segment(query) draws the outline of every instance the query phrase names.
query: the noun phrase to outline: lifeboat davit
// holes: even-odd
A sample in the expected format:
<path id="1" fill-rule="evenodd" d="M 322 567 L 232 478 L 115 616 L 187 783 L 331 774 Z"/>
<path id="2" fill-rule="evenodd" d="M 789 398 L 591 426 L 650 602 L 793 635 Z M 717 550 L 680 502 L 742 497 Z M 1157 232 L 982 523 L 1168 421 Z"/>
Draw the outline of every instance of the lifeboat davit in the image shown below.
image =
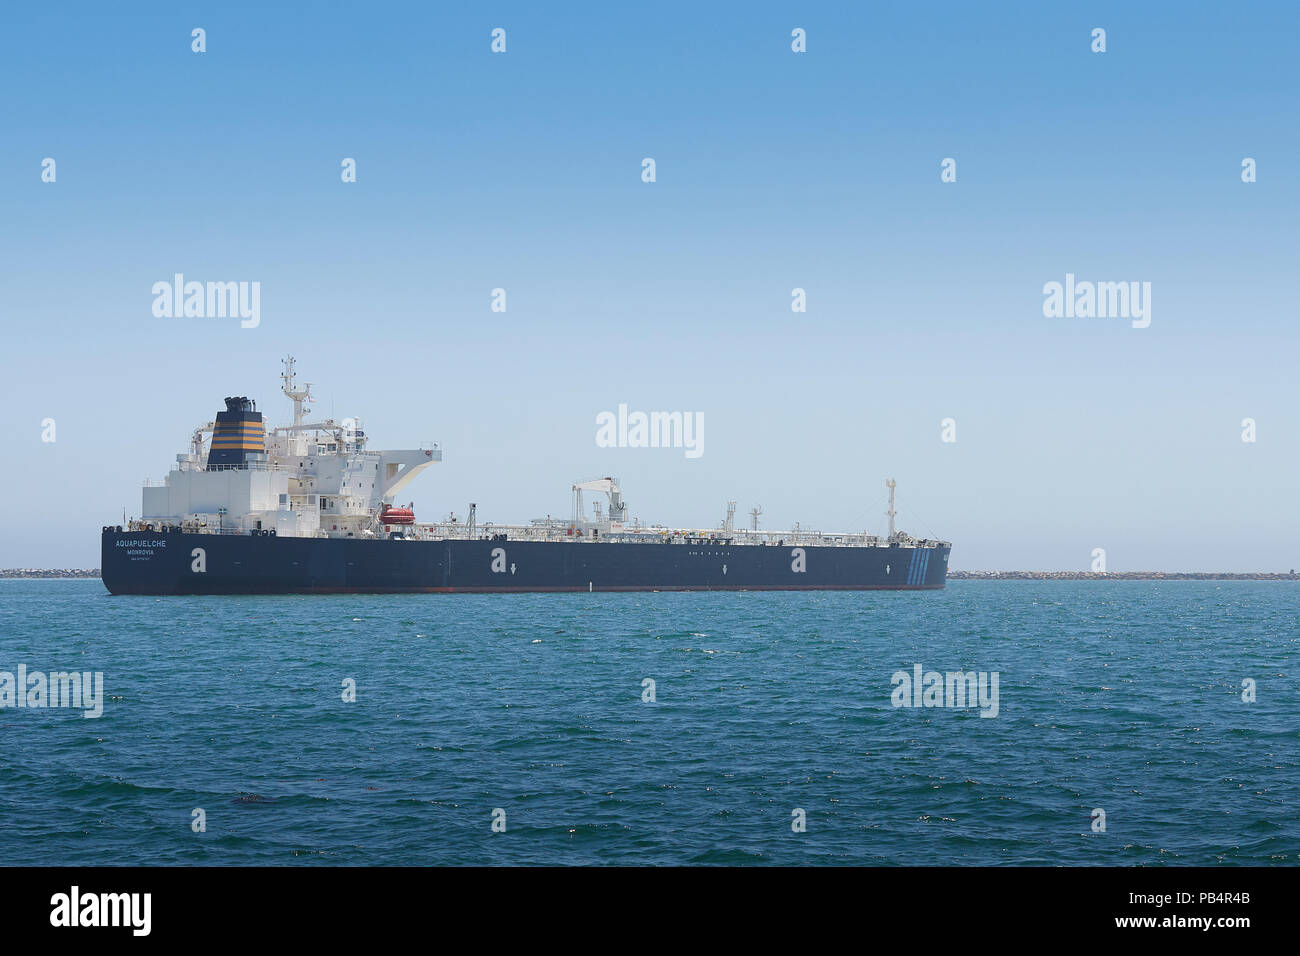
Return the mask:
<path id="1" fill-rule="evenodd" d="M 414 524 L 415 518 L 413 511 L 408 508 L 390 507 L 384 509 L 380 516 L 381 522 L 385 524 Z"/>

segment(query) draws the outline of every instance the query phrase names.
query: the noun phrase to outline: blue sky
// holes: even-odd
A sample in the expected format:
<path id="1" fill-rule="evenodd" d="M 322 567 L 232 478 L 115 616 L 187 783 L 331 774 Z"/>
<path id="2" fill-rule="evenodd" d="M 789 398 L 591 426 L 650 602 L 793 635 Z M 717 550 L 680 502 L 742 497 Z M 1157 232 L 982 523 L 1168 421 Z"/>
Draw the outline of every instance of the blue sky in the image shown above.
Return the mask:
<path id="1" fill-rule="evenodd" d="M 98 4 L 5 10 L 0 42 L 4 134 L 0 162 L 3 437 L 11 486 L 1 505 L 0 566 L 97 566 L 99 526 L 138 512 L 142 478 L 161 478 L 195 425 L 211 418 L 227 394 L 250 394 L 275 422 L 289 413 L 278 391 L 279 357 L 293 351 L 326 412 L 363 417 L 376 448 L 439 441 L 446 457 L 409 490 L 423 520 L 478 502 L 481 521 L 567 514 L 572 481 L 614 473 L 642 521 L 715 525 L 729 499 L 763 507 L 765 527 L 884 528 L 884 477 L 898 478 L 901 527 L 954 541 L 953 568 L 1089 568 L 1093 547 L 1105 547 L 1110 569 L 1284 570 L 1300 566 L 1300 417 L 1294 391 L 1298 145 L 1295 5 L 1125 4 L 698 4 L 439 7 L 156 3 L 117 12 Z M 594 416 L 617 407 L 702 413 L 705 454 L 691 461 L 678 449 L 598 449 Z M 151 285 L 180 271 L 190 280 L 261 282 L 261 322 L 153 317 Z M 1042 286 L 1069 273 L 1096 281 L 1150 281 L 1153 320 L 1044 318 Z M 340 182 L 342 158 L 357 159 L 357 183 Z M 507 30 L 507 53 L 489 51 L 492 28 Z M 957 160 L 957 183 L 939 182 L 944 157 Z M 792 288 L 807 290 L 808 312 L 791 313 Z M 807 53 L 790 51 L 792 28 L 807 30 Z M 1092 28 L 1107 29 L 1107 52 L 1090 51 Z M 1241 182 L 1242 158 L 1257 160 L 1258 182 Z M 207 30 L 207 53 L 191 52 L 192 28 Z M 956 419 L 957 442 L 940 442 L 940 421 Z M 57 182 L 41 182 L 42 158 L 57 160 Z M 507 289 L 507 313 L 489 311 L 496 287 Z M 640 180 L 645 156 L 657 160 L 657 182 Z M 1258 441 L 1240 441 L 1245 417 L 1257 420 Z M 41 442 L 44 418 L 56 419 L 57 441 Z"/>

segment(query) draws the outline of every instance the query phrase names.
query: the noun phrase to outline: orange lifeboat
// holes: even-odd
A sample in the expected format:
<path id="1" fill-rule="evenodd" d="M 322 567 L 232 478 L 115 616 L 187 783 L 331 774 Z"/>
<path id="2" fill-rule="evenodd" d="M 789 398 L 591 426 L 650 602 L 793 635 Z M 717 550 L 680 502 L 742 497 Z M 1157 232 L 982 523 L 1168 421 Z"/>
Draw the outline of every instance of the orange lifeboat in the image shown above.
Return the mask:
<path id="1" fill-rule="evenodd" d="M 384 509 L 380 516 L 381 522 L 388 525 L 405 525 L 414 524 L 415 518 L 413 511 L 408 508 L 390 507 Z"/>

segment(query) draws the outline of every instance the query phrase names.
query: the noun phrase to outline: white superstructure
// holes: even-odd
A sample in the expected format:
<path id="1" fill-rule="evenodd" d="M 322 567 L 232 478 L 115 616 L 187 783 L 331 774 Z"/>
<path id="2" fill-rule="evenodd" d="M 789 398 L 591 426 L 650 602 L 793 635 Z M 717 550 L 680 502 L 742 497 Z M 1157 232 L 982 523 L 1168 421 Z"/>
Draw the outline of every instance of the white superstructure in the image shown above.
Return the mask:
<path id="1" fill-rule="evenodd" d="M 309 382 L 299 388 L 295 382 L 293 357 L 284 359 L 283 391 L 294 403 L 293 424 L 267 430 L 250 402 L 245 420 L 225 427 L 243 429 L 242 439 L 220 439 L 221 423 L 211 420 L 195 430 L 188 452 L 178 455 L 176 465 L 162 484 L 145 484 L 141 518 L 132 525 L 162 527 L 177 526 L 187 531 L 240 534 L 259 531 L 291 536 L 380 536 L 385 532 L 382 517 L 398 493 L 425 468 L 442 458 L 437 446 L 370 452 L 361 422 L 357 419 L 308 421 L 304 405 L 312 401 Z M 247 441 L 235 455 L 243 460 L 230 464 L 214 463 L 213 449 L 224 441 Z"/>

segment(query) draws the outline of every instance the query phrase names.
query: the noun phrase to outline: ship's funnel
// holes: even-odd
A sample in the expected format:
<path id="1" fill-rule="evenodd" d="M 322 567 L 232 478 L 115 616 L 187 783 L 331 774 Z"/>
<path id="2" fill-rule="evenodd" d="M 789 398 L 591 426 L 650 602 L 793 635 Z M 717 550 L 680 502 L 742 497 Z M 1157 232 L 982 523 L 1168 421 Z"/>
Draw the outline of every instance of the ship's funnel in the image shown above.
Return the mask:
<path id="1" fill-rule="evenodd" d="M 226 397 L 226 411 L 217 413 L 207 466 L 209 471 L 221 467 L 239 467 L 252 460 L 265 460 L 265 427 L 261 413 L 255 410 L 255 403 L 247 397 Z"/>

